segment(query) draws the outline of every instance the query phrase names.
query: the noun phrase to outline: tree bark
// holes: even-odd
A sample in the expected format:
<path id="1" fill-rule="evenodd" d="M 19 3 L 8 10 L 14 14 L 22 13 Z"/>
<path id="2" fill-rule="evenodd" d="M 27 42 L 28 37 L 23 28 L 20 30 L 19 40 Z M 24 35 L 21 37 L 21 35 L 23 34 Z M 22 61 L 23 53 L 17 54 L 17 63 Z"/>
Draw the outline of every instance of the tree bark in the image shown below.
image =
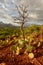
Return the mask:
<path id="1" fill-rule="evenodd" d="M 24 29 L 23 27 L 24 23 L 22 23 L 21 27 L 22 35 L 25 42 L 25 40 Z"/>

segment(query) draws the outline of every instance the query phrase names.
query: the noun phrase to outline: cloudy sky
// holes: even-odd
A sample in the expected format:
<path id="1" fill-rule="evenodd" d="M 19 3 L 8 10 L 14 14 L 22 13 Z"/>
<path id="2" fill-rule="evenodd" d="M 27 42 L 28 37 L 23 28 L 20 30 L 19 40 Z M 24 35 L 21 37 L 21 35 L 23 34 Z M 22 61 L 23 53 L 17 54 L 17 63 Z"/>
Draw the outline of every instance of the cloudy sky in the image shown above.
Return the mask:
<path id="1" fill-rule="evenodd" d="M 13 24 L 13 25 L 18 25 L 18 24 L 14 23 L 14 19 L 13 18 L 14 16 L 17 16 L 16 8 L 15 8 L 15 3 L 16 5 L 21 5 L 21 4 L 28 5 L 28 9 L 29 9 L 29 17 L 30 17 L 30 21 L 31 21 L 31 23 L 33 23 L 36 24 L 37 23 L 37 24 L 43 24 L 43 0 L 0 0 L 0 21 L 4 22 L 3 22 L 8 24 L 9 23 Z M 35 21 L 37 21 L 35 22 Z M 37 22 L 38 22 L 38 23 Z"/>

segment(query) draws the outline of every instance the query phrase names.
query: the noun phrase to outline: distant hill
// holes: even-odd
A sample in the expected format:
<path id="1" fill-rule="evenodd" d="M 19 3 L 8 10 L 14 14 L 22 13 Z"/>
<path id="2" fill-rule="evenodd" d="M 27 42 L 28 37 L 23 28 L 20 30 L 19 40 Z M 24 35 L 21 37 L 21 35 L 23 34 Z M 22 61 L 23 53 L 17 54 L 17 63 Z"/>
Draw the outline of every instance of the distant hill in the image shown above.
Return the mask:
<path id="1" fill-rule="evenodd" d="M 24 27 L 26 27 L 32 25 L 43 25 L 43 22 L 33 22 L 35 21 L 31 22 L 25 23 Z M 20 26 L 16 26 L 9 23 L 9 24 L 4 23 L 0 21 L 0 27 L 18 27 Z"/>
<path id="2" fill-rule="evenodd" d="M 14 27 L 14 26 L 10 24 L 6 24 L 2 22 L 0 22 L 0 27 Z"/>

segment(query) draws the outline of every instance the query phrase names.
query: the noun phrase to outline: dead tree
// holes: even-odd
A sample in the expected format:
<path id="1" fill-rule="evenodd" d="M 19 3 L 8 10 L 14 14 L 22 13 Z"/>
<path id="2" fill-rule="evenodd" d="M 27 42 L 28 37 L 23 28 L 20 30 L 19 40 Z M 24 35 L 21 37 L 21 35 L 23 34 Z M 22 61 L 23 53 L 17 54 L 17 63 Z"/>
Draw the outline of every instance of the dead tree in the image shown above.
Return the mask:
<path id="1" fill-rule="evenodd" d="M 17 13 L 20 14 L 16 17 L 15 15 L 14 18 L 15 22 L 13 23 L 17 23 L 20 24 L 20 28 L 22 33 L 23 38 L 25 41 L 24 29 L 24 25 L 27 21 L 28 23 L 29 18 L 28 17 L 29 13 L 28 6 L 20 5 L 22 6 L 19 5 L 18 7 L 16 4 Z M 18 21 L 19 19 L 19 23 Z"/>

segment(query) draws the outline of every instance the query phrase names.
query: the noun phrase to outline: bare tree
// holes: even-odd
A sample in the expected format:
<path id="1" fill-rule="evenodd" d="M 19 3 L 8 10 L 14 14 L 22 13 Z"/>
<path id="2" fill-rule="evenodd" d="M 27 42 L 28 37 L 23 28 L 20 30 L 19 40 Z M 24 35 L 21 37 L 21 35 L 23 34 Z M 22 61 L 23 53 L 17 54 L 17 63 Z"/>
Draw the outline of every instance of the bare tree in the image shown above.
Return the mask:
<path id="1" fill-rule="evenodd" d="M 15 23 L 21 24 L 20 29 L 21 27 L 22 34 L 25 41 L 24 29 L 23 28 L 25 23 L 28 22 L 29 18 L 28 17 L 29 13 L 28 6 L 21 5 L 17 6 L 16 4 L 16 8 L 19 15 L 16 17 L 14 17 Z M 19 19 L 19 23 L 18 21 Z"/>
<path id="2" fill-rule="evenodd" d="M 22 5 L 20 6 L 16 6 L 17 11 L 19 15 L 17 17 L 15 16 L 14 18 L 15 22 L 13 23 L 17 23 L 21 25 L 20 27 L 21 29 L 24 41 L 25 41 L 24 29 L 23 29 L 25 22 L 28 22 L 28 18 L 29 20 L 28 15 L 29 15 L 28 6 L 24 6 Z M 16 44 L 18 41 L 14 43 L 12 42 L 14 41 L 10 42 L 10 44 L 2 48 L 0 48 L 0 51 L 4 50 L 11 46 Z M 19 23 L 18 21 L 19 19 Z"/>

